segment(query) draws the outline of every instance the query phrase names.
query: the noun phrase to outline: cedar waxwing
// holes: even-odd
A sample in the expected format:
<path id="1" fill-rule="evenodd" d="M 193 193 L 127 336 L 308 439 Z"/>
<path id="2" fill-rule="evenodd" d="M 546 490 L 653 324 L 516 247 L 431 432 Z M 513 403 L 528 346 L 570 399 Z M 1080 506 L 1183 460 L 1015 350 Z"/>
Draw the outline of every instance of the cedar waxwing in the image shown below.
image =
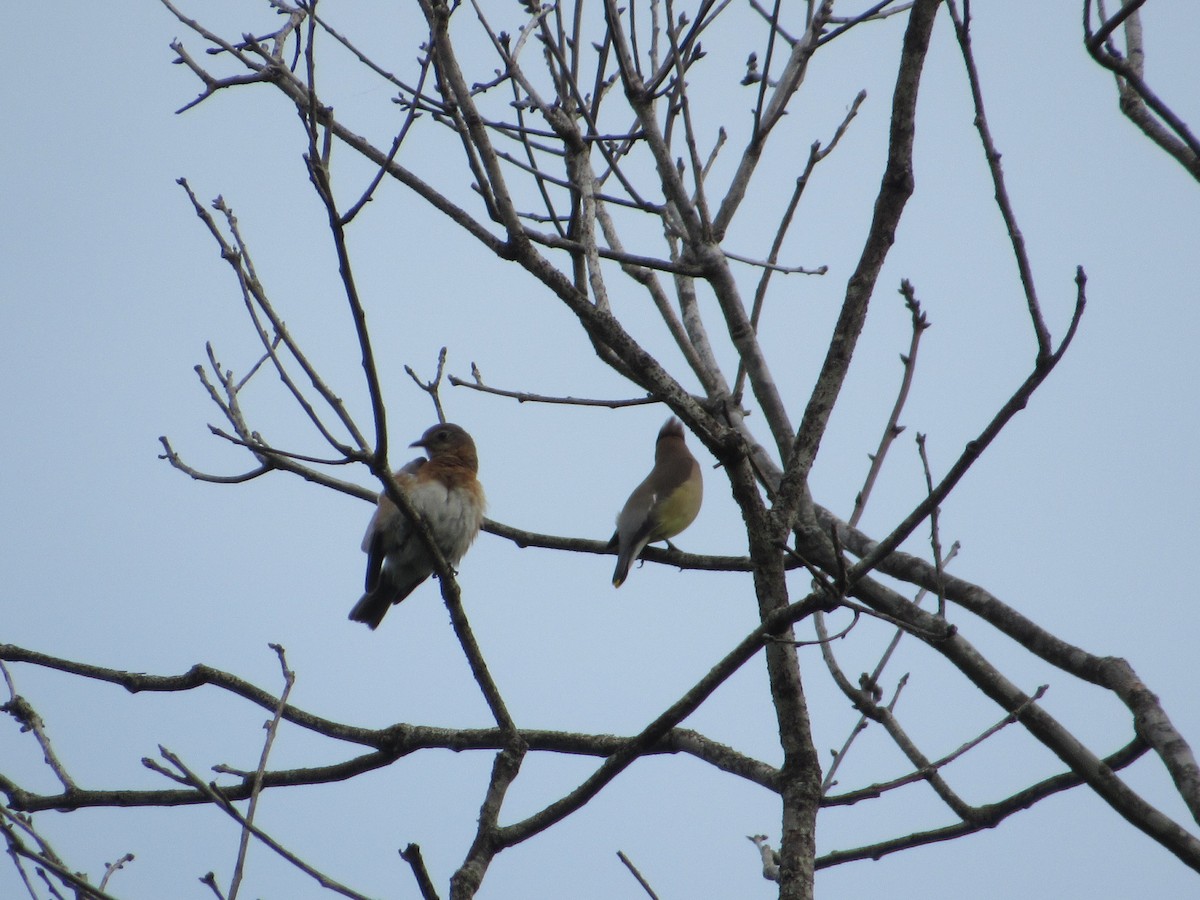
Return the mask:
<path id="1" fill-rule="evenodd" d="M 673 417 L 664 424 L 658 435 L 655 452 L 655 464 L 649 475 L 632 493 L 617 518 L 616 531 L 608 545 L 619 549 L 613 580 L 614 587 L 620 587 L 626 578 L 632 563 L 649 543 L 665 541 L 686 529 L 696 518 L 702 502 L 703 485 L 700 465 L 686 447 L 682 424 Z"/>
<path id="2" fill-rule="evenodd" d="M 416 511 L 423 516 L 439 549 L 450 566 L 457 566 L 481 528 L 485 506 L 485 495 L 476 475 L 479 463 L 473 440 L 460 426 L 448 423 L 432 426 L 411 446 L 425 448 L 430 459 L 416 458 L 395 473 L 395 478 Z M 423 542 L 407 516 L 382 492 L 362 543 L 362 550 L 368 554 L 364 594 L 348 616 L 375 629 L 391 606 L 402 601 L 433 572 L 433 566 Z"/>

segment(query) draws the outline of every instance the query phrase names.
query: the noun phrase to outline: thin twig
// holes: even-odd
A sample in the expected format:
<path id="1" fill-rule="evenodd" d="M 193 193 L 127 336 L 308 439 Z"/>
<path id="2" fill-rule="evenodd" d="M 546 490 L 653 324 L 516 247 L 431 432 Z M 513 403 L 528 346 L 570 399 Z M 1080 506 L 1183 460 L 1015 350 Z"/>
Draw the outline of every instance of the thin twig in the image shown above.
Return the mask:
<path id="1" fill-rule="evenodd" d="M 0 817 L 0 833 L 5 837 L 6 852 L 10 858 L 31 900 L 38 900 L 36 891 L 26 871 L 23 859 L 16 849 L 18 839 L 13 831 L 13 824 L 6 818 Z"/>
<path id="2" fill-rule="evenodd" d="M 846 378 L 862 329 L 879 274 L 894 242 L 896 230 L 914 188 L 913 163 L 917 98 L 939 3 L 934 0 L 918 0 L 909 18 L 893 97 L 887 161 L 878 192 L 872 221 L 856 267 L 847 284 L 842 307 L 816 384 L 807 403 L 800 426 L 791 437 L 783 457 L 786 465 L 775 504 L 775 512 L 790 524 L 802 503 L 807 503 L 807 479 L 826 430 L 830 416 Z"/>
<path id="3" fill-rule="evenodd" d="M 221 889 L 216 880 L 215 872 L 209 871 L 198 880 L 203 884 L 208 887 L 215 897 L 219 900 L 228 900 L 225 894 Z"/>
<path id="4" fill-rule="evenodd" d="M 423 900 L 439 900 L 438 894 L 427 869 L 419 845 L 410 842 L 406 847 L 399 851 L 401 858 L 408 863 L 413 873 Z"/>
<path id="5" fill-rule="evenodd" d="M 337 466 L 350 465 L 361 461 L 359 453 L 350 458 L 317 457 L 299 453 L 277 449 L 265 443 L 257 432 L 252 432 L 249 439 L 230 434 L 219 427 L 210 424 L 208 428 L 211 434 L 235 445 L 250 449 L 255 455 L 265 459 L 268 468 L 277 468 L 271 461 L 285 459 L 325 466 Z"/>
<path id="6" fill-rule="evenodd" d="M 713 222 L 713 234 L 719 241 L 728 229 L 745 196 L 750 181 L 761 157 L 764 145 L 774 128 L 786 113 L 789 102 L 800 86 L 805 76 L 808 63 L 818 46 L 818 40 L 825 21 L 832 9 L 832 0 L 823 0 L 799 41 L 795 42 L 778 80 L 778 85 L 771 90 L 770 100 L 756 118 L 756 125 L 731 182 L 730 190 L 722 201 Z"/>
<path id="7" fill-rule="evenodd" d="M 960 822 L 949 826 L 932 829 L 847 850 L 834 851 L 817 858 L 815 866 L 818 870 L 856 860 L 869 859 L 877 860 L 886 855 L 924 845 L 953 839 L 994 827 L 1013 814 L 1019 812 L 1052 795 L 1084 784 L 1084 778 L 1072 769 L 1022 790 L 1001 801 L 976 808 L 973 822 Z M 1148 748 L 1139 738 L 1134 740 L 1102 761 L 1106 768 L 1115 772 L 1130 765 L 1147 752 Z"/>
<path id="8" fill-rule="evenodd" d="M 289 851 L 258 827 L 247 821 L 215 785 L 206 782 L 188 767 L 177 755 L 160 745 L 159 749 L 161 756 L 182 775 L 194 787 L 203 794 L 214 804 L 274 851 L 289 863 L 314 879 L 324 888 L 355 900 L 370 900 L 366 896 L 357 892 L 324 874 L 295 854 Z"/>
<path id="9" fill-rule="evenodd" d="M 386 175 L 389 167 L 394 160 L 406 136 L 420 114 L 415 106 L 410 106 L 406 111 L 405 119 L 393 142 L 385 161 L 378 166 L 376 173 L 357 202 L 350 206 L 342 216 L 340 221 L 343 226 L 348 225 L 374 196 L 375 192 Z M 421 59 L 420 72 L 416 89 L 419 94 L 422 90 L 430 68 L 429 55 L 425 54 Z"/>
<path id="10" fill-rule="evenodd" d="M 995 200 L 1008 232 L 1036 338 L 1039 357 L 1050 356 L 1052 340 L 1044 320 L 1023 235 L 1018 225 L 1008 193 L 1001 164 L 1001 155 L 997 149 L 985 113 L 981 86 L 971 45 L 970 30 L 970 19 L 960 17 L 955 1 L 949 0 L 947 4 L 954 25 L 967 73 L 975 110 L 974 122 L 980 138 L 995 190 Z"/>
<path id="11" fill-rule="evenodd" d="M 446 423 L 446 418 L 440 399 L 439 388 L 444 372 L 447 355 L 447 348 L 443 346 L 439 352 L 436 372 L 434 378 L 428 382 L 422 382 L 411 367 L 406 364 L 404 370 L 419 388 L 429 395 L 434 406 L 439 423 Z"/>
<path id="12" fill-rule="evenodd" d="M 935 504 L 930 510 L 929 514 L 931 534 L 931 542 L 938 588 L 937 592 L 938 606 L 938 613 L 939 618 L 945 618 L 945 590 L 944 586 L 942 550 L 940 539 L 938 520 L 940 512 L 939 507 Z M 926 436 L 919 432 L 916 436 L 916 441 L 926 483 L 927 492 L 932 493 L 933 489 L 933 482 L 926 449 Z"/>
<path id="13" fill-rule="evenodd" d="M 369 394 L 375 428 L 373 460 L 375 475 L 388 470 L 387 459 L 388 442 L 386 420 L 386 410 L 364 307 L 357 287 L 346 239 L 346 221 L 337 209 L 329 163 L 329 149 L 333 131 L 326 125 L 324 149 L 318 149 L 317 142 L 319 121 L 317 113 L 318 103 L 315 84 L 314 24 L 311 20 L 305 51 L 308 79 L 306 87 L 307 106 L 305 120 L 309 137 L 309 148 L 305 157 L 311 181 L 324 207 L 338 260 L 338 267 L 344 293 L 354 324 L 360 352 L 360 358 Z M 348 419 L 339 399 L 330 402 L 345 423 Z M 351 429 L 363 451 L 367 449 L 356 429 Z M 313 382 L 319 391 L 324 382 L 318 379 Z M 380 168 L 388 168 L 388 162 L 384 159 Z M 310 0 L 315 9 L 315 0 Z"/>
<path id="14" fill-rule="evenodd" d="M 278 644 L 269 645 L 276 652 L 281 667 L 284 684 L 274 715 L 265 726 L 267 733 L 258 766 L 253 774 L 251 793 L 239 844 L 237 858 L 231 879 L 228 900 L 235 900 L 243 877 L 251 833 L 250 829 L 254 819 L 270 752 L 289 696 L 295 681 L 295 673 L 291 671 L 287 665 L 284 648 Z"/>
<path id="15" fill-rule="evenodd" d="M 569 793 L 525 819 L 500 829 L 499 836 L 505 846 L 514 845 L 539 833 L 578 810 L 645 752 L 645 748 L 651 745 L 693 712 L 722 684 L 758 653 L 765 643 L 768 636 L 781 633 L 797 622 L 809 616 L 824 600 L 811 595 L 770 614 L 715 665 L 688 691 L 644 728 L 639 734 L 625 742 L 595 772 Z"/>
<path id="16" fill-rule="evenodd" d="M 934 506 L 940 504 L 985 450 L 1017 413 L 1026 407 L 1031 396 L 1054 369 L 1072 343 L 1086 306 L 1086 276 L 1081 266 L 1076 269 L 1076 302 L 1070 325 L 1058 347 L 1048 356 L 1038 358 L 1032 371 L 975 439 L 967 443 L 959 457 L 931 493 L 912 512 L 855 564 L 850 573 L 852 583 L 863 577 L 877 566 L 880 561 L 898 547 L 926 517 Z"/>
<path id="17" fill-rule="evenodd" d="M 772 264 L 776 262 L 802 196 L 809 182 L 816 165 L 833 151 L 848 128 L 866 97 L 866 90 L 857 94 L 848 111 L 826 147 L 822 148 L 819 141 L 811 145 L 808 159 L 804 170 L 798 178 L 790 200 L 785 209 L 766 260 Z M 757 330 L 773 268 L 767 267 L 763 271 L 756 289 L 750 319 L 751 327 Z M 740 403 L 744 387 L 746 372 L 745 364 L 740 360 L 734 381 L 733 396 L 736 403 Z M 819 274 L 824 274 L 825 266 Z"/>
<path id="18" fill-rule="evenodd" d="M 1003 729 L 1017 722 L 1021 713 L 1029 705 L 1041 699 L 1048 689 L 1048 685 L 1042 685 L 1030 697 L 1027 703 L 1018 710 L 1010 713 L 993 725 L 946 755 L 929 763 L 928 767 L 919 769 L 898 778 L 841 794 L 822 797 L 822 807 L 852 805 L 864 799 L 874 799 L 889 791 L 918 781 L 927 779 L 931 771 L 943 768 L 973 749 Z"/>
<path id="19" fill-rule="evenodd" d="M 907 400 L 914 376 L 921 337 L 926 329 L 930 327 L 926 314 L 921 309 L 912 284 L 905 278 L 901 284 L 900 292 L 911 315 L 912 332 L 908 351 L 900 357 L 903 368 L 903 373 L 897 397 L 875 453 L 871 457 L 871 464 L 862 487 L 856 496 L 853 511 L 848 522 L 853 527 L 860 521 L 888 451 L 895 439 L 903 430 L 899 419 Z"/>
<path id="20" fill-rule="evenodd" d="M 724 254 L 728 258 L 748 265 L 783 274 L 825 275 L 828 271 L 828 265 L 823 265 L 815 267 L 793 266 L 784 266 L 769 260 L 758 260 L 725 250 Z"/>
<path id="21" fill-rule="evenodd" d="M 767 835 L 747 835 L 748 840 L 754 843 L 759 852 L 762 863 L 762 875 L 764 879 L 776 882 L 780 881 L 780 858 L 778 853 L 769 845 Z"/>
<path id="22" fill-rule="evenodd" d="M 480 392 L 514 399 L 521 403 L 527 402 L 592 407 L 600 407 L 613 409 L 652 404 L 660 402 L 657 398 L 648 396 L 640 398 L 616 399 L 596 399 L 542 395 L 529 392 L 508 390 L 489 386 L 484 383 L 476 363 L 471 363 L 472 381 L 467 381 L 451 374 L 447 379 L 452 386 L 466 388 Z"/>
<path id="23" fill-rule="evenodd" d="M 28 701 L 17 693 L 10 673 L 7 667 L 0 660 L 0 674 L 2 674 L 10 695 L 9 701 L 0 706 L 0 712 L 6 712 L 14 718 L 20 726 L 21 730 L 31 732 L 42 751 L 44 760 L 59 781 L 68 792 L 74 790 L 77 786 L 56 754 L 45 729 L 45 724 L 41 717 Z"/>
<path id="24" fill-rule="evenodd" d="M 52 873 L 76 892 L 77 897 L 86 900 L 117 900 L 112 895 L 91 884 L 82 876 L 70 870 L 45 839 L 38 834 L 27 820 L 0 805 L 0 829 L 4 833 L 10 854 L 22 857 L 35 864 L 37 873 L 53 896 L 62 900 L 62 896 L 49 879 L 47 872 Z M 17 832 L 18 828 L 39 845 L 37 851 L 29 847 Z M 22 878 L 29 884 L 22 868 Z"/>
<path id="25" fill-rule="evenodd" d="M 126 853 L 115 861 L 106 865 L 105 873 L 99 883 L 99 889 L 104 891 L 108 882 L 114 873 L 124 868 L 127 863 L 133 862 L 136 856 L 132 853 Z"/>
<path id="26" fill-rule="evenodd" d="M 617 851 L 617 855 L 619 859 L 626 867 L 641 886 L 648 896 L 654 900 L 659 900 L 658 896 L 647 881 L 623 851 Z"/>
<path id="27" fill-rule="evenodd" d="M 1180 163 L 1195 178 L 1200 180 L 1200 142 L 1188 126 L 1144 81 L 1145 56 L 1139 11 L 1140 0 L 1132 0 L 1095 34 L 1091 33 L 1091 0 L 1084 0 L 1084 23 L 1085 45 L 1094 60 L 1113 73 L 1117 84 L 1121 111 L 1156 144 Z M 1126 59 L 1107 37 L 1111 32 L 1110 25 L 1114 26 L 1123 20 L 1125 27 Z M 1099 12 L 1102 19 L 1105 12 L 1101 3 Z"/>
<path id="28" fill-rule="evenodd" d="M 857 735 L 866 727 L 867 716 L 862 713 L 858 722 L 852 729 L 842 747 L 835 755 L 830 767 L 825 774 L 822 785 L 823 794 L 833 786 L 836 772 L 844 760 Z M 903 626 L 899 626 L 870 674 L 861 679 L 869 686 L 877 687 L 884 670 L 890 660 L 907 629 Z M 830 641 L 825 641 L 822 645 L 826 663 L 836 668 L 837 664 L 831 649 L 826 646 Z M 825 624 L 823 615 L 819 613 L 813 618 L 819 637 L 825 634 Z M 955 541 L 944 561 L 944 565 L 952 561 L 959 551 L 959 543 Z M 913 605 L 919 606 L 928 591 L 923 587 L 912 600 Z"/>
<path id="29" fill-rule="evenodd" d="M 883 9 L 896 0 L 881 0 L 862 13 L 852 17 L 839 17 L 829 16 L 829 24 L 840 23 L 839 27 L 823 35 L 819 43 L 822 47 L 854 27 L 867 21 L 884 19 L 909 10 L 914 6 L 913 2 L 902 3 L 889 10 Z"/>
<path id="30" fill-rule="evenodd" d="M 1089 51 L 1095 52 L 1122 23 L 1141 8 L 1147 0 L 1130 0 L 1119 11 L 1102 24 L 1101 28 L 1094 33 L 1089 33 L 1085 41 Z M 1085 26 L 1089 25 L 1090 15 L 1086 15 L 1085 20 Z"/>
<path id="31" fill-rule="evenodd" d="M 333 436 L 287 371 L 275 349 L 281 340 L 318 392 L 334 412 L 361 450 L 367 449 L 365 441 L 339 399 L 318 374 L 275 311 L 261 283 L 254 272 L 247 247 L 241 236 L 236 217 L 222 198 L 218 197 L 213 206 L 223 214 L 235 243 L 227 241 L 211 215 L 198 200 L 185 178 L 176 180 L 187 194 L 195 212 L 205 225 L 218 245 L 222 256 L 232 268 L 242 291 L 246 306 L 260 340 L 271 359 L 281 380 L 327 442 L 341 453 L 348 453 L 350 448 Z M 261 310 L 272 326 L 273 334 L 269 334 L 258 320 L 254 307 Z"/>

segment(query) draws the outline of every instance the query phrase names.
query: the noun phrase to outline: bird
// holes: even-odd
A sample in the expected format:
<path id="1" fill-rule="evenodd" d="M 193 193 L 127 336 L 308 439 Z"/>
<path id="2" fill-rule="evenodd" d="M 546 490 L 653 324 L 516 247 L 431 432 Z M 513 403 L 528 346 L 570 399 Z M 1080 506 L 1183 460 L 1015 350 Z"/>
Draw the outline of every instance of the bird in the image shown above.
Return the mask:
<path id="1" fill-rule="evenodd" d="M 617 548 L 617 560 L 612 581 L 614 587 L 620 587 L 627 578 L 631 564 L 649 543 L 667 541 L 687 528 L 696 518 L 702 503 L 703 485 L 700 465 L 685 445 L 683 425 L 673 416 L 661 428 L 656 441 L 654 468 L 646 478 L 631 494 L 616 519 L 616 530 L 608 545 L 610 549 Z"/>
<path id="2" fill-rule="evenodd" d="M 450 422 L 431 426 L 411 446 L 426 449 L 429 458 L 415 458 L 396 472 L 394 478 L 416 512 L 423 518 L 438 548 L 450 566 L 457 566 L 481 529 L 486 502 L 483 489 L 477 478 L 478 458 L 474 441 L 464 429 Z M 374 631 L 392 605 L 400 603 L 434 572 L 433 560 L 411 520 L 382 492 L 377 499 L 377 506 L 361 545 L 368 557 L 364 593 L 349 614 L 349 619 L 365 623 Z"/>

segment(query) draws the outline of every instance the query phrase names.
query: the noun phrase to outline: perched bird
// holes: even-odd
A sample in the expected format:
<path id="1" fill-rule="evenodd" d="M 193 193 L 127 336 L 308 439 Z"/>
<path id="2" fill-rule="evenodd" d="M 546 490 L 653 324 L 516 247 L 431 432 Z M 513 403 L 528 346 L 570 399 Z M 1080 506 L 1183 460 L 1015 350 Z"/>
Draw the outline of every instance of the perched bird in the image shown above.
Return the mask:
<path id="1" fill-rule="evenodd" d="M 433 426 L 409 446 L 425 448 L 430 458 L 416 458 L 395 473 L 395 481 L 427 524 L 437 546 L 450 566 L 457 566 L 481 528 L 486 498 L 477 477 L 478 461 L 475 445 L 469 434 L 457 425 L 448 423 Z M 384 493 L 379 494 L 376 511 L 363 538 L 362 550 L 368 554 L 364 594 L 349 614 L 349 619 L 362 622 L 375 630 L 391 605 L 399 603 L 433 572 L 433 563 L 426 548 L 409 518 Z"/>
<path id="2" fill-rule="evenodd" d="M 627 577 L 631 564 L 649 543 L 664 541 L 680 533 L 694 521 L 701 506 L 703 489 L 700 465 L 686 447 L 682 424 L 673 417 L 664 424 L 658 435 L 655 452 L 655 464 L 649 475 L 631 494 L 616 520 L 616 530 L 608 546 L 619 549 L 613 579 L 613 587 L 620 587 Z"/>

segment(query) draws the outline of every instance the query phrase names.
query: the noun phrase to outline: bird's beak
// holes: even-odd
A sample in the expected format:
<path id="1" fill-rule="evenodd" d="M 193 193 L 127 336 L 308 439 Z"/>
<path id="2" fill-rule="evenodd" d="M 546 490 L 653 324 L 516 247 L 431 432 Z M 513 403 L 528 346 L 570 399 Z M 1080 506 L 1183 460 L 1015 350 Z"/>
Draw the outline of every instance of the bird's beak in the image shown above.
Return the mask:
<path id="1" fill-rule="evenodd" d="M 423 440 L 419 439 L 408 445 L 411 447 L 415 447 L 426 448 L 426 444 Z"/>

